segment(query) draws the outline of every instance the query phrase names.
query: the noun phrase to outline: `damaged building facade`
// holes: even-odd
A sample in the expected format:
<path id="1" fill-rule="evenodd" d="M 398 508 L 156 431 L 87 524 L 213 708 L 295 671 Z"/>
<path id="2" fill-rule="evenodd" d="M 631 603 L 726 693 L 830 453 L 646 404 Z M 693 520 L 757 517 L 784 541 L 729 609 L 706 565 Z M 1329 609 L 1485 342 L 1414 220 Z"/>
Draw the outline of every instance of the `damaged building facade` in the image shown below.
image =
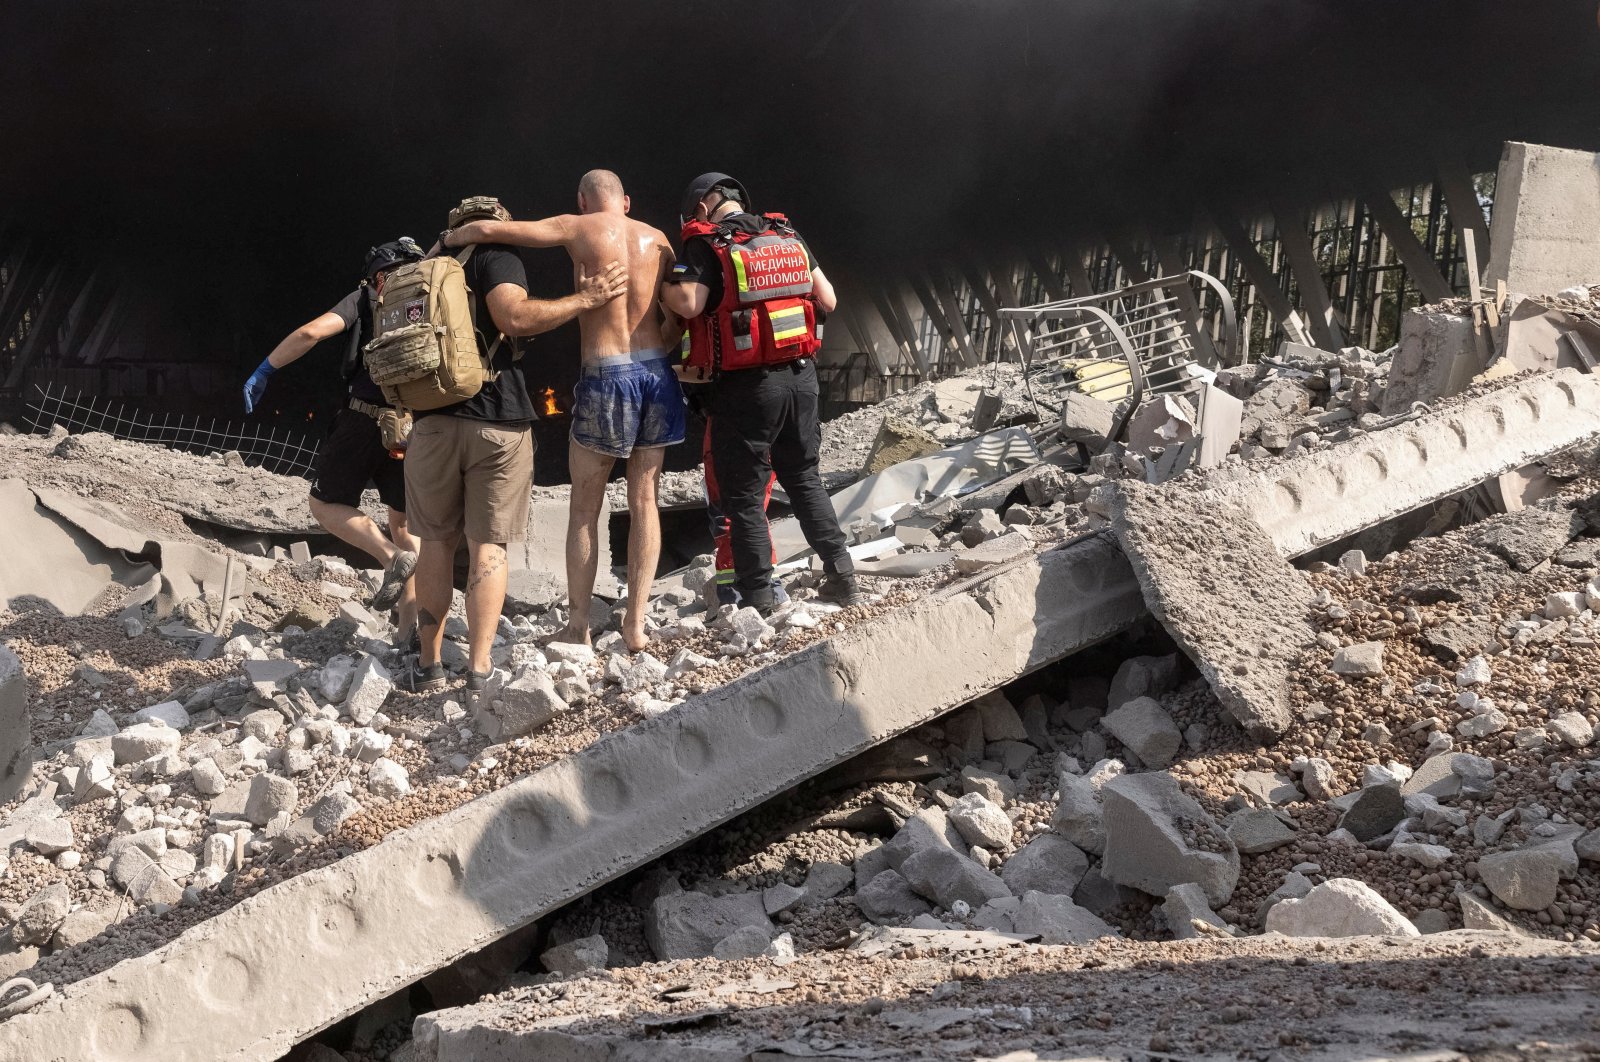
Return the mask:
<path id="1" fill-rule="evenodd" d="M 1454 162 L 1391 194 L 1380 172 L 1355 196 L 1299 188 L 1260 209 L 1210 204 L 1198 220 L 877 262 L 819 250 L 845 301 L 827 336 L 821 470 L 867 596 L 847 609 L 817 599 L 821 570 L 777 496 L 771 535 L 790 601 L 771 615 L 719 604 L 695 461 L 662 479 L 668 546 L 650 593 L 647 650 L 627 652 L 617 626 L 630 588 L 608 546 L 590 607 L 594 647 L 564 643 L 566 486 L 539 481 L 531 537 L 511 550 L 509 587 L 486 687 L 469 693 L 464 596 L 456 591 L 441 657 L 453 680 L 441 693 L 406 692 L 394 618 L 365 605 L 382 576 L 333 546 L 304 505 L 313 436 L 301 422 L 243 428 L 131 385 L 126 406 L 80 393 L 141 302 L 31 242 L 0 244 L 0 320 L 12 432 L 0 447 L 0 1058 L 468 1062 L 517 1057 L 603 1059 L 1302 1057 L 1582 1056 L 1597 1044 L 1592 1007 L 1600 976 L 1600 198 L 1600 155 L 1513 140 L 1492 171 Z M 616 491 L 610 520 L 620 543 L 627 505 Z M 879 13 L 834 27 L 848 43 Z"/>

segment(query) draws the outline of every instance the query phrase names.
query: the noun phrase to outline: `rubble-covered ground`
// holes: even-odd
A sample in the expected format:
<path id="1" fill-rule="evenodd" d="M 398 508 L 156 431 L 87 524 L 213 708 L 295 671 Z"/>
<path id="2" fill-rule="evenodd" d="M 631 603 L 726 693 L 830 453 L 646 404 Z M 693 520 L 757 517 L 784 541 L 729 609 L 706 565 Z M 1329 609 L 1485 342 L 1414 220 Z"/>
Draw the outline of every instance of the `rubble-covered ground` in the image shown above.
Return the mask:
<path id="1" fill-rule="evenodd" d="M 496 789 L 598 738 L 939 586 L 958 575 L 947 553 L 924 575 L 867 581 L 871 603 L 845 612 L 812 599 L 813 576 L 803 570 L 786 578 L 793 603 L 768 623 L 752 611 L 716 607 L 710 556 L 654 587 L 649 653 L 627 654 L 614 627 L 621 603 L 596 599 L 593 613 L 603 632 L 593 648 L 548 643 L 566 623 L 565 604 L 502 620 L 493 656 L 502 673 L 487 694 L 470 700 L 458 681 L 444 693 L 418 697 L 393 686 L 405 663 L 389 620 L 362 607 L 378 577 L 326 556 L 296 561 L 234 554 L 249 568 L 248 584 L 232 596 L 220 647 L 212 637 L 216 602 L 192 598 L 161 619 L 144 609 L 118 610 L 122 595 L 107 595 L 88 616 L 69 617 L 26 603 L 0 615 L 0 638 L 20 658 L 28 682 L 33 738 L 41 750 L 32 785 L 0 814 L 0 970 L 67 984 L 151 948 L 265 886 L 382 840 L 389 833 Z M 272 498 L 303 497 L 303 483 L 229 462 L 94 436 L 0 437 L 11 473 L 34 487 L 58 487 L 119 506 L 132 526 L 231 554 L 206 534 L 208 522 L 227 522 L 211 507 L 205 523 L 191 524 L 187 500 L 207 478 L 265 500 L 238 519 L 264 519 Z M 969 572 L 1060 542 L 1071 502 L 1056 492 L 1021 531 L 1000 523 L 993 512 L 947 503 L 921 521 Z M 460 594 L 446 628 L 444 663 L 459 675 L 466 665 Z M 135 470 L 116 491 L 106 468 L 119 463 Z M 884 552 L 927 548 L 891 542 Z"/>
<path id="2" fill-rule="evenodd" d="M 717 1059 L 801 1057 L 999 1059 L 1021 1062 L 1066 1058 L 1270 1058 L 1323 1059 L 1433 1057 L 1576 1059 L 1600 1051 L 1595 1000 L 1600 984 L 1600 948 L 1517 939 L 1479 931 L 1405 942 L 1396 938 L 1193 940 L 1160 944 L 1105 940 L 1082 946 L 1051 946 L 953 936 L 927 941 L 866 938 L 848 949 L 810 954 L 790 963 L 760 960 L 683 962 L 589 972 L 562 981 L 507 990 L 467 1012 L 489 1030 L 548 1029 L 566 1044 L 644 1041 L 655 1057 Z"/>
<path id="3" fill-rule="evenodd" d="M 1034 675 L 824 775 L 548 918 L 502 971 L 512 986 L 477 1011 L 485 1025 L 750 1050 L 761 1044 L 911 1057 L 997 1057 L 1009 1051 L 1105 1051 L 1116 1045 L 1202 1057 L 1289 1050 L 1293 1057 L 1347 1057 L 1350 1044 L 1380 1053 L 1445 1045 L 1469 1053 L 1540 1039 L 1553 1058 L 1595 1051 L 1600 1024 L 1591 996 L 1600 960 L 1600 773 L 1592 744 L 1600 717 L 1600 527 L 1589 521 L 1600 468 L 1587 450 L 1549 465 L 1567 484 L 1559 497 L 1418 543 L 1386 559 L 1310 565 L 1317 644 L 1295 662 L 1290 695 L 1302 720 L 1276 747 L 1263 748 L 1222 717 L 1212 692 L 1154 631 L 1129 636 Z M 401 1006 L 388 1030 L 348 1046 L 350 1058 L 387 1058 L 405 1042 L 413 1013 Z"/>
<path id="4" fill-rule="evenodd" d="M 980 930 L 1055 945 L 1262 932 L 1312 936 L 1497 928 L 1571 942 L 1600 940 L 1600 899 L 1593 862 L 1600 839 L 1600 777 L 1586 752 L 1600 718 L 1594 636 L 1600 569 L 1589 504 L 1597 471 L 1588 453 L 1566 471 L 1562 496 L 1375 560 L 1311 566 L 1318 644 L 1296 663 L 1290 697 L 1302 721 L 1268 750 L 1222 719 L 1210 689 L 1166 643 L 1083 655 L 903 737 L 545 920 L 526 971 L 547 987 L 593 966 L 660 971 L 659 962 L 805 961 L 825 970 L 836 952 L 890 925 L 940 934 Z M 202 603 L 164 620 L 110 609 L 71 620 L 37 611 L 0 613 L 0 637 L 24 662 L 40 762 L 24 798 L 0 809 L 0 972 L 66 984 L 157 946 L 240 898 L 503 785 L 620 727 L 952 580 L 1106 526 L 1103 485 L 1148 472 L 1155 454 L 1117 448 L 1078 468 L 1064 451 L 993 490 L 911 502 L 882 525 L 852 528 L 861 542 L 891 536 L 884 553 L 946 551 L 916 579 L 870 579 L 873 603 L 844 613 L 811 600 L 809 573 L 789 577 L 794 605 L 774 618 L 712 606 L 709 557 L 653 588 L 651 651 L 627 655 L 611 630 L 591 649 L 548 641 L 565 624 L 564 606 L 501 620 L 495 685 L 473 701 L 458 687 L 426 697 L 392 688 L 401 661 L 388 621 L 360 607 L 376 578 L 328 557 L 298 562 L 256 558 L 219 654 L 193 625 L 211 619 Z M 1384 359 L 1356 350 L 1225 372 L 1218 384 L 1249 398 L 1237 461 L 1321 446 L 1389 424 L 1372 412 Z M 154 487 L 130 503 L 73 465 L 131 443 L 0 438 L 19 477 L 124 504 L 160 528 L 194 535 Z M 949 382 L 892 410 L 943 441 L 963 433 Z M 873 447 L 882 407 L 830 431 Z M 388 1058 L 410 1013 L 351 1056 Z M 460 598 L 447 630 L 447 664 L 464 666 Z M 198 482 L 222 461 L 163 452 L 159 464 L 196 463 Z"/>

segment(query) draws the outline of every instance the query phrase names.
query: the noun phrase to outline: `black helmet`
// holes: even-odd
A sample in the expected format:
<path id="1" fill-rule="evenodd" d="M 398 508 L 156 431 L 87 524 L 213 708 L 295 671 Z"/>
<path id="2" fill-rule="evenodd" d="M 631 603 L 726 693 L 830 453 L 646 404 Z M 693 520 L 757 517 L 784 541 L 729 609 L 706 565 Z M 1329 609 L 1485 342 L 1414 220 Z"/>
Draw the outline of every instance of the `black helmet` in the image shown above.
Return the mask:
<path id="1" fill-rule="evenodd" d="M 424 250 L 411 237 L 402 237 L 396 240 L 388 242 L 369 248 L 366 258 L 365 275 L 369 280 L 373 279 L 380 273 L 404 263 L 418 261 L 424 257 Z"/>
<path id="2" fill-rule="evenodd" d="M 696 206 L 700 200 L 714 189 L 722 189 L 725 198 L 737 201 L 748 211 L 750 207 L 750 198 L 744 186 L 737 180 L 723 173 L 710 172 L 705 173 L 694 179 L 685 191 L 680 210 L 680 223 L 685 224 L 694 217 Z"/>

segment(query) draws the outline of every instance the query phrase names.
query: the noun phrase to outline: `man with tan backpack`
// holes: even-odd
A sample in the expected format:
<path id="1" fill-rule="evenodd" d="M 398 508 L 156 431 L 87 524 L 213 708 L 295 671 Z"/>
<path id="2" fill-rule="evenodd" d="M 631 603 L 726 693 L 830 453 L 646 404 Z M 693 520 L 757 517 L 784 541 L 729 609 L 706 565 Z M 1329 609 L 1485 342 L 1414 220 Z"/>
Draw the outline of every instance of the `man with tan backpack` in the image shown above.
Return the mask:
<path id="1" fill-rule="evenodd" d="M 440 661 L 443 624 L 451 606 L 455 554 L 464 533 L 469 553 L 466 606 L 469 635 L 468 689 L 480 689 L 492 671 L 490 652 L 504 602 L 507 575 L 505 544 L 525 537 L 530 505 L 534 446 L 530 424 L 538 417 L 520 366 L 515 339 L 549 331 L 627 292 L 626 271 L 616 262 L 593 276 L 580 275 L 576 293 L 552 300 L 530 298 L 524 264 L 512 248 L 489 244 L 403 266 L 389 274 L 375 306 L 375 338 L 364 351 L 370 372 L 392 404 L 410 410 L 415 421 L 404 465 L 411 529 L 423 541 L 415 573 L 420 653 L 404 683 L 418 693 L 442 689 L 449 680 Z M 465 199 L 449 216 L 449 229 L 475 219 L 510 220 L 509 212 L 492 196 Z"/>
<path id="2" fill-rule="evenodd" d="M 320 450 L 309 506 L 313 517 L 329 533 L 372 556 L 385 570 L 384 581 L 370 602 L 378 612 L 398 608 L 399 645 L 407 644 L 416 625 L 416 607 L 411 584 L 419 543 L 409 530 L 403 465 L 396 452 L 404 442 L 385 436 L 397 432 L 400 418 L 370 376 L 362 357 L 362 348 L 373 336 L 372 295 L 393 269 L 424 257 L 419 245 L 404 237 L 369 249 L 362 284 L 329 311 L 302 325 L 283 339 L 254 372 L 244 386 L 246 412 L 251 414 L 264 395 L 268 379 L 276 370 L 297 361 L 321 341 L 346 332 L 350 333 L 343 368 L 348 393 Z M 387 508 L 388 538 L 361 509 L 362 494 L 370 482 Z"/>

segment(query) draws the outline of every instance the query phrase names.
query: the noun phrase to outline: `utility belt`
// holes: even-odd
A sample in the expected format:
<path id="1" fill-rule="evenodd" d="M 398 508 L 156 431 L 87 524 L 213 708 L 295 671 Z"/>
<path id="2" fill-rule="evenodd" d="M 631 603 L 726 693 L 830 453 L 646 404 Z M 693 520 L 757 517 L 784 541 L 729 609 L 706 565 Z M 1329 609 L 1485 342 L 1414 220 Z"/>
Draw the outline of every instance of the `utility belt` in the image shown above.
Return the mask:
<path id="1" fill-rule="evenodd" d="M 400 457 L 408 445 L 413 425 L 412 414 L 390 407 L 370 403 L 351 397 L 348 408 L 376 420 L 384 447 L 394 456 Z"/>
<path id="2" fill-rule="evenodd" d="M 814 359 L 810 357 L 803 357 L 779 363 L 736 369 L 721 369 L 720 377 L 735 377 L 739 378 L 752 377 L 758 374 L 763 376 L 786 371 L 796 373 L 801 372 L 812 366 Z"/>

